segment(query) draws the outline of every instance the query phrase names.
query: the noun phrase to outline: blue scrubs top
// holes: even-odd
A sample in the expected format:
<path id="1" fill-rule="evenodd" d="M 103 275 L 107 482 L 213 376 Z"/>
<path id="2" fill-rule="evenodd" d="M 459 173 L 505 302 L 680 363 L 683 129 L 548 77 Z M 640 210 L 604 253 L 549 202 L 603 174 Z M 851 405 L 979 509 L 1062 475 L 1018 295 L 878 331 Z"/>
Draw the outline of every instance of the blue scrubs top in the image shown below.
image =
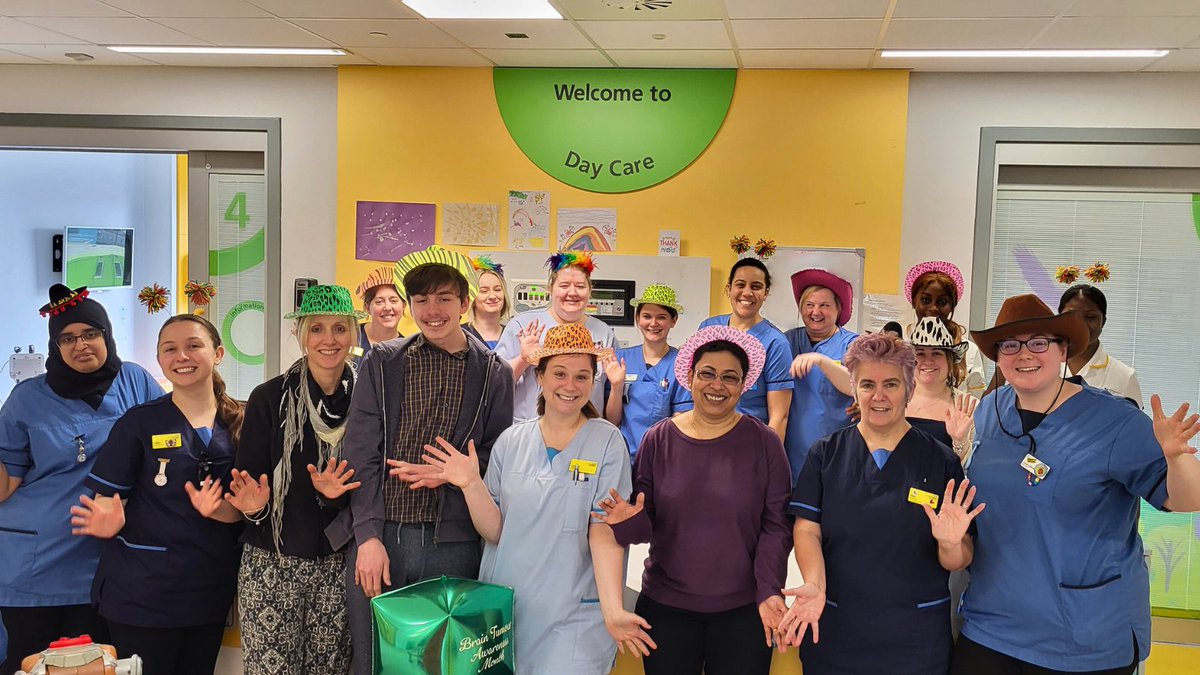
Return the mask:
<path id="1" fill-rule="evenodd" d="M 103 452 L 85 483 L 89 489 L 103 495 L 125 497 L 126 524 L 114 539 L 104 541 L 91 596 L 104 618 L 141 627 L 174 628 L 223 622 L 232 603 L 241 553 L 239 524 L 226 524 L 202 516 L 194 509 L 183 485 L 188 482 L 198 487 L 203 474 L 220 480 L 227 487 L 236 451 L 225 424 L 218 420 L 206 444 L 203 431 L 194 428 L 168 395 L 129 410 L 113 427 Z"/>
<path id="2" fill-rule="evenodd" d="M 631 458 L 636 457 L 637 450 L 646 431 L 659 421 L 693 408 L 692 394 L 678 383 L 674 371 L 679 349 L 671 347 L 666 355 L 654 366 L 647 366 L 641 344 L 616 350 L 616 357 L 625 361 L 626 379 L 623 385 L 623 412 L 619 427 L 629 449 Z"/>
<path id="3" fill-rule="evenodd" d="M 948 672 L 952 648 L 949 608 L 948 571 L 941 566 L 929 521 L 920 505 L 908 501 L 910 487 L 942 497 L 949 479 L 961 483 L 964 471 L 951 449 L 916 427 L 909 430 L 880 469 L 857 426 L 844 428 L 816 442 L 806 456 L 787 511 L 790 515 L 820 524 L 827 583 L 827 605 L 820 619 L 820 643 L 813 644 L 810 632 L 799 651 L 805 675 L 857 673 L 886 673 L 898 675 L 925 675 Z"/>
<path id="4" fill-rule="evenodd" d="M 82 400 L 61 398 L 51 390 L 43 375 L 18 383 L 0 410 L 0 458 L 11 476 L 22 478 L 22 483 L 8 499 L 0 504 L 0 606 L 41 607 L 90 603 L 90 590 L 100 552 L 100 540 L 71 534 L 69 510 L 85 492 L 84 479 L 93 467 L 114 423 L 129 408 L 162 395 L 162 389 L 142 366 L 125 361 L 96 411 Z M 85 462 L 78 462 L 80 440 L 84 447 Z"/>
<path id="5" fill-rule="evenodd" d="M 751 388 L 742 394 L 737 407 L 737 411 L 756 417 L 765 424 L 770 422 L 767 401 L 767 392 L 790 390 L 794 389 L 794 381 L 790 374 L 791 357 L 786 339 L 781 331 L 767 319 L 763 319 L 747 332 L 762 343 L 766 352 L 766 360 L 762 374 Z M 729 326 L 730 314 L 711 317 L 701 322 L 699 328 L 717 325 Z"/>
<path id="6" fill-rule="evenodd" d="M 1036 442 L 1036 457 L 1051 468 L 1039 485 L 1029 485 L 1020 461 L 1030 450 L 1029 438 L 1012 439 L 1000 427 L 1018 435 L 1022 429 L 1011 385 L 985 396 L 976 409 L 976 432 L 970 477 L 987 507 L 976 520 L 978 531 L 968 589 L 963 599 L 963 635 L 988 648 L 1044 668 L 1067 671 L 1112 669 L 1127 666 L 1134 658 L 1133 635 L 1137 640 L 1140 659 L 1149 654 L 1150 607 L 1148 573 L 1137 528 L 1140 498 L 1161 510 L 1166 499 L 1166 461 L 1154 436 L 1151 419 L 1128 401 L 1087 386 L 1050 414 L 1030 434 Z"/>
<path id="7" fill-rule="evenodd" d="M 795 385 L 785 437 L 785 445 L 792 470 L 792 477 L 795 481 L 810 449 L 816 441 L 852 423 L 845 411 L 853 402 L 853 398 L 840 392 L 819 369 L 813 368 L 806 377 L 794 380 Z M 791 358 L 807 353 L 816 352 L 840 362 L 849 346 L 859 335 L 841 327 L 830 337 L 814 345 L 802 325 L 786 332 L 786 338 Z"/>

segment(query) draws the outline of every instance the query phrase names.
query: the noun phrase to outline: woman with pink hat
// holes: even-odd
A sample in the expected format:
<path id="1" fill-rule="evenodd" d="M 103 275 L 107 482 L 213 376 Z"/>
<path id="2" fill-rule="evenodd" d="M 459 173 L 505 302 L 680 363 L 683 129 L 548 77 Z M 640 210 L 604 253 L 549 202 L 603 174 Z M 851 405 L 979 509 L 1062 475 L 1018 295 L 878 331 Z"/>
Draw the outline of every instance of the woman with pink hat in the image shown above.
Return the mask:
<path id="1" fill-rule="evenodd" d="M 987 386 L 984 374 L 983 359 L 978 349 L 966 340 L 967 330 L 953 320 L 954 311 L 965 290 L 964 280 L 961 270 L 949 261 L 926 261 L 911 267 L 905 276 L 903 286 L 904 298 L 910 301 L 918 322 L 925 317 L 935 317 L 941 320 L 950 331 L 956 344 L 963 343 L 967 345 L 965 356 L 955 365 L 955 377 L 969 394 L 977 398 L 983 395 Z M 910 336 L 915 329 L 916 324 L 910 324 L 905 331 Z"/>

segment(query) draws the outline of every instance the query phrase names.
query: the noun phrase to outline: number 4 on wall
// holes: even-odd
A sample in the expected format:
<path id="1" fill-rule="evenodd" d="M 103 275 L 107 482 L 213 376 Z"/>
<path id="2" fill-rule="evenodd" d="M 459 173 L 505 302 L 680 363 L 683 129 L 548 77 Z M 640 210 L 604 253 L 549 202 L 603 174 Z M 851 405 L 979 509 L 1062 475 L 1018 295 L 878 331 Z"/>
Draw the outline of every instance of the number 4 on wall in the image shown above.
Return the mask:
<path id="1" fill-rule="evenodd" d="M 250 218 L 247 212 L 246 203 L 246 192 L 237 192 L 227 207 L 223 217 L 225 221 L 230 221 L 237 222 L 240 229 L 245 229 Z"/>

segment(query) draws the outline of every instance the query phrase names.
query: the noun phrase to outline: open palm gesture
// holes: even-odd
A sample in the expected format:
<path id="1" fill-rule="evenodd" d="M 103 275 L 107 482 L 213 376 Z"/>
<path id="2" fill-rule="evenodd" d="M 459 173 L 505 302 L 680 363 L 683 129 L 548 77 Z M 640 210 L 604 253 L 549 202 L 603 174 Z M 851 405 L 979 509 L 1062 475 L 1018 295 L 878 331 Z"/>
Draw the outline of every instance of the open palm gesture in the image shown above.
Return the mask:
<path id="1" fill-rule="evenodd" d="M 194 509 L 205 518 L 212 518 L 217 512 L 223 502 L 223 493 L 221 481 L 206 476 L 198 489 L 191 481 L 184 482 L 184 487 Z"/>
<path id="2" fill-rule="evenodd" d="M 618 359 L 614 355 L 603 360 L 602 365 L 606 378 L 615 387 L 623 385 L 627 370 L 624 358 Z"/>
<path id="3" fill-rule="evenodd" d="M 1153 429 L 1156 438 L 1163 450 L 1164 456 L 1168 459 L 1187 454 L 1194 454 L 1198 451 L 1187 443 L 1200 431 L 1200 415 L 1194 414 L 1188 417 L 1189 403 L 1183 403 L 1174 414 L 1168 417 L 1164 413 L 1160 396 L 1154 393 L 1151 398 Z"/>
<path id="4" fill-rule="evenodd" d="M 125 523 L 123 504 L 119 495 L 107 497 L 97 494 L 95 498 L 82 494 L 79 499 L 81 505 L 71 507 L 70 511 L 71 517 L 72 535 L 88 535 L 104 539 L 110 539 L 122 529 Z"/>
<path id="5" fill-rule="evenodd" d="M 262 474 L 256 482 L 248 472 L 234 469 L 231 475 L 230 484 L 230 493 L 226 494 L 225 499 L 233 506 L 244 514 L 253 514 L 262 510 L 268 503 L 271 491 L 266 474 Z"/>
<path id="6" fill-rule="evenodd" d="M 960 445 L 966 442 L 974 425 L 973 414 L 978 401 L 970 395 L 957 395 L 954 402 L 946 413 L 945 423 L 947 432 L 951 437 L 956 445 Z"/>
<path id="7" fill-rule="evenodd" d="M 985 508 L 985 503 L 978 504 L 974 509 L 970 509 L 976 493 L 976 488 L 970 485 L 969 479 L 964 479 L 955 492 L 955 480 L 951 479 L 947 484 L 941 505 L 941 509 L 936 512 L 926 504 L 921 504 L 930 521 L 932 534 L 939 543 L 954 545 L 962 542 L 970 524 Z"/>
<path id="8" fill-rule="evenodd" d="M 793 602 L 779 623 L 778 630 L 785 645 L 800 646 L 807 631 L 811 628 L 814 643 L 819 642 L 819 631 L 818 622 L 826 605 L 826 593 L 815 584 L 807 583 L 799 587 L 783 590 L 783 596 L 793 597 Z"/>
<path id="9" fill-rule="evenodd" d="M 468 441 L 467 453 L 462 453 L 440 436 L 435 439 L 440 448 L 428 444 L 424 446 L 425 453 L 423 460 L 428 464 L 440 469 L 441 477 L 451 484 L 462 489 L 469 486 L 472 482 L 481 478 L 478 457 L 476 453 L 473 440 Z"/>
<path id="10" fill-rule="evenodd" d="M 610 489 L 610 496 L 605 498 L 598 502 L 598 506 L 602 509 L 603 513 L 592 512 L 592 516 L 598 521 L 605 523 L 611 526 L 625 521 L 641 513 L 644 507 L 644 493 L 639 493 L 633 505 L 624 499 L 615 489 Z"/>
<path id="11" fill-rule="evenodd" d="M 348 462 L 344 458 L 339 462 L 331 456 L 324 471 L 318 471 L 317 467 L 311 464 L 306 465 L 314 487 L 326 500 L 336 500 L 344 494 L 361 486 L 361 481 L 349 482 L 355 473 L 354 469 L 348 469 Z"/>
<path id="12" fill-rule="evenodd" d="M 528 360 L 539 347 L 545 327 L 541 324 L 539 320 L 535 319 L 519 330 L 518 335 L 522 358 Z"/>

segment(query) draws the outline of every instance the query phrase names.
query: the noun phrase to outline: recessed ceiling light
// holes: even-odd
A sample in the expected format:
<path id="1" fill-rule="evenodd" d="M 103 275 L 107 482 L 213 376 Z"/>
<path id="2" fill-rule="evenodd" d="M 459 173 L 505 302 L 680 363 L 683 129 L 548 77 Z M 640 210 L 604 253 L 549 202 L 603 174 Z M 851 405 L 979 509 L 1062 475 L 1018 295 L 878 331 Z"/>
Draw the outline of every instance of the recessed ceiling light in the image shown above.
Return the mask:
<path id="1" fill-rule="evenodd" d="M 884 58 L 1036 58 L 1158 58 L 1168 54 L 1170 50 L 1160 49 L 1046 49 L 1042 50 L 885 50 L 879 55 Z"/>
<path id="2" fill-rule="evenodd" d="M 304 55 L 327 56 L 344 56 L 347 52 L 341 49 L 307 48 L 268 48 L 246 47 L 181 47 L 159 46 L 133 46 L 115 45 L 106 47 L 113 51 L 124 53 L 163 54 L 194 54 L 217 55 Z"/>
<path id="3" fill-rule="evenodd" d="M 558 11 L 546 0 L 402 0 L 404 4 L 428 19 L 563 19 Z"/>

